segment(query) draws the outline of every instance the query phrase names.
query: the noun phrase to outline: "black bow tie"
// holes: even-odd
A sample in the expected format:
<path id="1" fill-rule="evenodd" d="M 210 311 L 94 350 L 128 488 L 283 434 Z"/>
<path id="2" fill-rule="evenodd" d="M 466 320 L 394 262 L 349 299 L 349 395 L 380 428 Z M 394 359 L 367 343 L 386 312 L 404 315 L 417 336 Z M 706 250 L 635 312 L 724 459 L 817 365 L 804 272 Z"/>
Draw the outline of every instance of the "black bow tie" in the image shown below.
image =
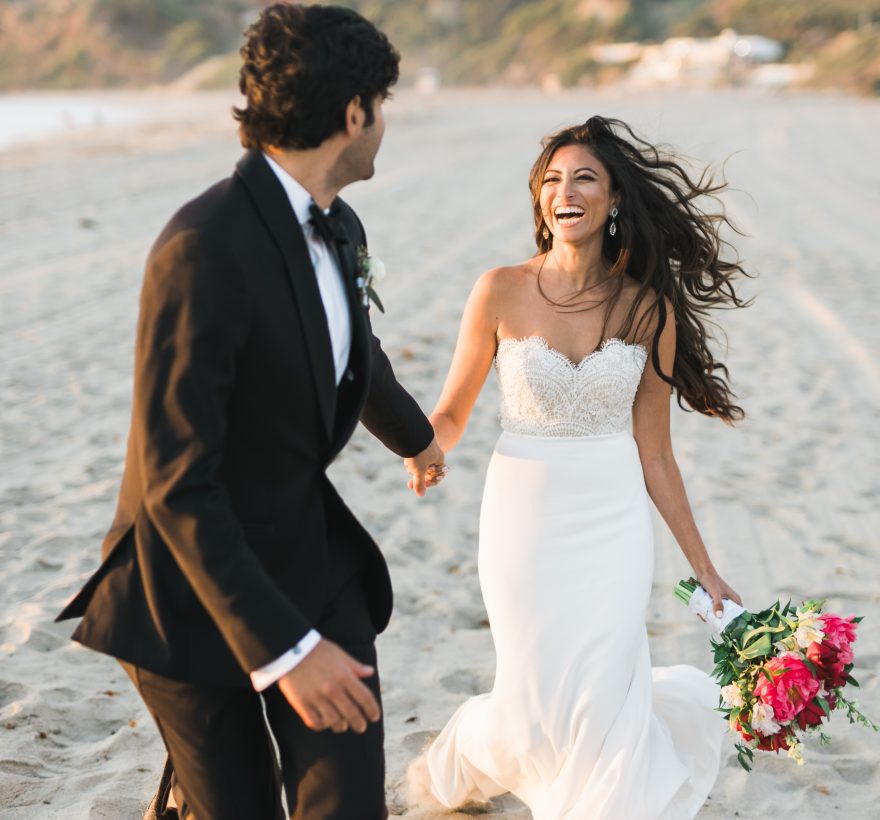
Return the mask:
<path id="1" fill-rule="evenodd" d="M 309 207 L 310 221 L 318 234 L 329 248 L 334 248 L 336 243 L 345 243 L 349 240 L 345 235 L 339 223 L 340 210 L 337 205 L 332 206 L 329 214 L 326 214 L 313 202 Z"/>

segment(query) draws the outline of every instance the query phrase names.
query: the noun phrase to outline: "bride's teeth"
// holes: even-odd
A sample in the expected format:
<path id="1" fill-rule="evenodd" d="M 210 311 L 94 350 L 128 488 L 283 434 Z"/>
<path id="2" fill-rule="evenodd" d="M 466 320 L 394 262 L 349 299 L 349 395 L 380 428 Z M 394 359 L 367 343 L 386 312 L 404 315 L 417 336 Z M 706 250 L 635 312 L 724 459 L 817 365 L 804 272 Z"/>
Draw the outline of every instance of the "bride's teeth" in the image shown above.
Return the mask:
<path id="1" fill-rule="evenodd" d="M 556 218 L 560 221 L 569 221 L 576 220 L 582 217 L 584 213 L 580 211 L 572 210 L 561 210 L 556 212 Z"/>

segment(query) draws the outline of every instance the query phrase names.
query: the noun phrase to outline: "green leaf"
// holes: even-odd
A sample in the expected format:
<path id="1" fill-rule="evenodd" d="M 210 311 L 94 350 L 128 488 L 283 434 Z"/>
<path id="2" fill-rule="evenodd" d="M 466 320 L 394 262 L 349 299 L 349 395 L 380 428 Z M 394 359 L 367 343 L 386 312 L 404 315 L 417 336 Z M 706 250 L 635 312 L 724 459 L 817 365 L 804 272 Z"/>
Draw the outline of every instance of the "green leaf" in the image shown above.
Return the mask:
<path id="1" fill-rule="evenodd" d="M 826 717 L 830 717 L 831 712 L 830 707 L 827 701 L 824 697 L 818 696 L 815 699 L 824 712 Z"/>
<path id="2" fill-rule="evenodd" d="M 376 305 L 380 312 L 384 313 L 385 311 L 384 307 L 377 293 L 369 284 L 366 288 L 367 293 L 369 297 Z"/>
<path id="3" fill-rule="evenodd" d="M 751 772 L 751 766 L 750 764 L 754 757 L 754 752 L 748 747 L 741 743 L 736 743 L 735 746 L 737 750 L 737 759 L 739 763 L 747 772 Z"/>
<path id="4" fill-rule="evenodd" d="M 747 612 L 743 612 L 732 620 L 723 630 L 722 635 L 728 638 L 747 626 L 751 619 Z"/>
<path id="5" fill-rule="evenodd" d="M 742 640 L 743 644 L 749 643 L 752 639 L 758 635 L 766 633 L 778 633 L 786 628 L 782 625 L 777 626 L 765 625 L 760 627 L 750 629 L 742 635 Z"/>
<path id="6" fill-rule="evenodd" d="M 740 656 L 745 659 L 754 659 L 769 654 L 772 648 L 772 644 L 769 635 L 764 634 L 750 645 L 746 647 L 740 652 Z"/>
<path id="7" fill-rule="evenodd" d="M 845 677 L 847 684 L 851 685 L 858 688 L 859 684 L 857 680 L 850 675 L 848 673 Z"/>

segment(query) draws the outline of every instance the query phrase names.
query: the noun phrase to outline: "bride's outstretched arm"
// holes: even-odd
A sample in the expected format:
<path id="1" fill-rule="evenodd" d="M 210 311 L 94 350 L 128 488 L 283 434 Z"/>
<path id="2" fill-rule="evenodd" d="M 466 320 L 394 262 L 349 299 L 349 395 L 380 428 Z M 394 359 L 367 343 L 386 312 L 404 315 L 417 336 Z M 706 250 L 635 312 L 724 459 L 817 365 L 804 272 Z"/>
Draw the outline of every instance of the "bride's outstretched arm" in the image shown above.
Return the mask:
<path id="1" fill-rule="evenodd" d="M 742 604 L 740 597 L 719 575 L 712 562 L 696 525 L 672 447 L 669 427 L 670 413 L 670 388 L 655 371 L 649 355 L 633 407 L 633 431 L 637 444 L 648 493 L 676 540 L 702 586 L 711 594 L 716 612 L 722 608 L 721 598 L 728 598 Z M 676 334 L 671 303 L 667 303 L 668 321 L 660 336 L 659 355 L 661 369 L 666 373 L 671 373 L 675 356 Z"/>
<path id="2" fill-rule="evenodd" d="M 504 269 L 493 269 L 482 275 L 475 284 L 464 308 L 458 338 L 452 360 L 440 398 L 429 419 L 434 428 L 438 443 L 442 450 L 448 453 L 456 444 L 464 432 L 468 419 L 488 373 L 496 350 L 500 292 Z"/>

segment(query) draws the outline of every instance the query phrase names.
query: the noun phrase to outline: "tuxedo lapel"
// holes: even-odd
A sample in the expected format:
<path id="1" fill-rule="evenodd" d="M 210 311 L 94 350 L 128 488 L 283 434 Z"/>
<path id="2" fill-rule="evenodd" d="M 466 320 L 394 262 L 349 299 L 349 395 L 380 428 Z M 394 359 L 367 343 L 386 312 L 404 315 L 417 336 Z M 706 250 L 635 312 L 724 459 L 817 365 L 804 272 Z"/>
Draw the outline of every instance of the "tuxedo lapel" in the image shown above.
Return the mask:
<path id="1" fill-rule="evenodd" d="M 244 183 L 261 218 L 284 256 L 288 278 L 292 288 L 296 306 L 303 329 L 319 406 L 327 433 L 332 437 L 336 408 L 335 369 L 327 320 L 316 277 L 303 233 L 285 191 L 260 153 L 252 150 L 243 156 L 237 166 L 238 175 Z"/>
<path id="2" fill-rule="evenodd" d="M 356 257 L 356 246 L 352 239 L 352 230 L 349 220 L 343 217 L 338 222 L 349 241 L 336 244 L 337 258 L 344 284 L 349 308 L 351 331 L 351 349 L 347 373 L 340 385 L 338 410 L 331 459 L 336 457 L 351 435 L 357 423 L 366 400 L 370 378 L 370 336 L 365 309 L 356 285 L 358 271 Z"/>
<path id="3" fill-rule="evenodd" d="M 356 281 L 358 274 L 355 244 L 350 241 L 339 245 L 339 260 L 350 311 L 352 340 L 351 364 L 359 375 L 366 377 L 368 373 L 369 359 L 369 339 L 366 318 L 366 310 L 361 301 L 361 296 L 356 287 Z"/>

